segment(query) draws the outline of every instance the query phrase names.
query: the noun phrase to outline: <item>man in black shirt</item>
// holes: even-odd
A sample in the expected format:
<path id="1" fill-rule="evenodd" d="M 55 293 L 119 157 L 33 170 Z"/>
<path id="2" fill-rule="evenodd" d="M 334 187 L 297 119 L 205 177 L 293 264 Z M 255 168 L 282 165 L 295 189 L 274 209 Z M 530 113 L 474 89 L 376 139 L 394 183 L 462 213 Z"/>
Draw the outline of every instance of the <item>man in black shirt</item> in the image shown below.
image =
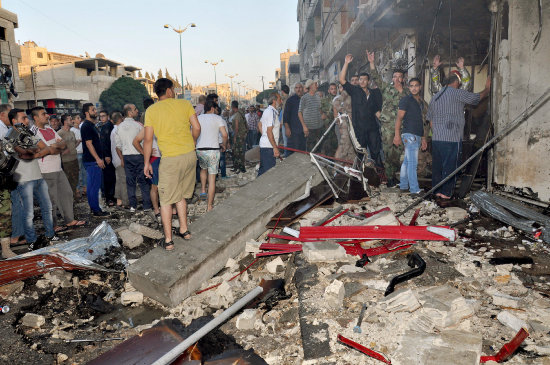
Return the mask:
<path id="1" fill-rule="evenodd" d="M 97 115 L 96 107 L 91 103 L 87 103 L 83 105 L 83 113 L 85 116 L 85 120 L 80 129 L 83 147 L 83 164 L 86 169 L 87 175 L 87 197 L 89 205 L 94 216 L 105 216 L 110 214 L 102 211 L 99 205 L 99 200 L 98 196 L 102 180 L 102 171 L 105 167 L 105 163 L 103 159 L 103 154 L 100 141 L 99 134 L 95 126 Z"/>
<path id="2" fill-rule="evenodd" d="M 113 124 L 109 119 L 109 117 L 106 111 L 102 111 L 99 113 L 100 119 L 100 123 L 97 123 L 100 139 L 101 148 L 105 163 L 105 168 L 103 172 L 102 191 L 106 201 L 109 206 L 114 206 L 116 203 L 116 199 L 114 198 L 116 182 L 116 177 L 115 168 L 112 163 L 111 142 L 111 133 L 114 128 Z"/>
<path id="3" fill-rule="evenodd" d="M 369 75 L 365 73 L 359 74 L 359 85 L 355 86 L 347 82 L 346 75 L 349 65 L 353 59 L 353 55 L 349 54 L 345 58 L 345 62 L 339 77 L 339 80 L 346 92 L 351 96 L 352 112 L 352 123 L 357 140 L 362 147 L 369 149 L 371 159 L 374 160 L 377 171 L 379 172 L 383 170 L 383 164 L 380 153 L 381 149 L 381 140 L 379 128 L 376 118 L 376 114 L 380 109 L 380 103 L 377 97 L 374 97 L 373 90 L 368 89 Z"/>
<path id="4" fill-rule="evenodd" d="M 285 133 L 288 139 L 288 147 L 304 151 L 306 150 L 306 138 L 304 134 L 303 125 L 298 116 L 300 100 L 304 93 L 304 89 L 302 83 L 296 83 L 294 89 L 295 93 L 287 99 L 284 110 L 283 117 L 283 122 L 285 126 Z M 291 151 L 285 151 L 285 156 L 288 156 L 294 152 Z"/>
<path id="5" fill-rule="evenodd" d="M 405 156 L 400 171 L 400 187 L 401 191 L 405 191 L 410 190 L 411 194 L 416 196 L 422 194 L 417 177 L 418 153 L 420 147 L 424 151 L 427 147 L 426 137 L 424 131 L 425 126 L 424 121 L 428 106 L 420 95 L 421 87 L 421 81 L 417 78 L 412 78 L 409 82 L 409 91 L 412 93 L 400 99 L 395 128 L 395 133 L 393 141 L 394 145 L 399 146 L 403 142 L 405 149 Z M 403 123 L 403 129 L 400 128 Z"/>

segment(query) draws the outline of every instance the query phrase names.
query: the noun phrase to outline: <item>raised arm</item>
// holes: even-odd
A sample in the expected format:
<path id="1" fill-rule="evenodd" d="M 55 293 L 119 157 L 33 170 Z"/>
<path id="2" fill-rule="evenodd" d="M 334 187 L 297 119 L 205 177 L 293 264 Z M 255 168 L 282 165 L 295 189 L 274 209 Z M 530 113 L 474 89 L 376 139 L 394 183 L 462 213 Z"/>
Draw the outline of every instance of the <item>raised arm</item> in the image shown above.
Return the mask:
<path id="1" fill-rule="evenodd" d="M 347 81 L 346 82 L 346 77 L 349 65 L 353 60 L 353 56 L 351 54 L 347 54 L 345 57 L 344 64 L 341 71 L 339 75 L 339 81 L 341 85 L 344 85 Z"/>

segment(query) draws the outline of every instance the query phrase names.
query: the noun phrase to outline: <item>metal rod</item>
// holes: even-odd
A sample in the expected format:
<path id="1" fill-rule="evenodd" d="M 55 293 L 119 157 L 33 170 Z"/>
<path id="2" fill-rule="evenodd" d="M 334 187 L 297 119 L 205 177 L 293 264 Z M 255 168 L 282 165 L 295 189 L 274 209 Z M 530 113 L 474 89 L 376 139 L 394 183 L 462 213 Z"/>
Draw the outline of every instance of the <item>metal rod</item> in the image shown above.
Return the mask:
<path id="1" fill-rule="evenodd" d="M 335 188 L 333 187 L 332 182 L 326 175 L 325 171 L 324 171 L 315 158 L 314 154 L 310 154 L 311 159 L 318 168 L 322 175 L 325 180 L 331 189 L 336 199 L 338 199 L 339 196 L 338 195 Z"/>
<path id="2" fill-rule="evenodd" d="M 264 289 L 260 286 L 258 286 L 214 319 L 209 322 L 160 358 L 153 363 L 153 365 L 166 365 L 170 364 L 188 348 L 198 341 L 216 327 L 228 319 L 258 295 L 263 292 Z"/>
<path id="3" fill-rule="evenodd" d="M 434 187 L 417 199 L 402 211 L 395 216 L 399 217 L 420 203 L 428 196 L 453 177 L 472 161 L 478 155 L 484 151 L 487 147 L 491 145 L 497 140 L 507 134 L 520 124 L 527 119 L 527 118 L 541 102 L 546 101 L 544 100 L 550 93 L 550 88 L 548 88 L 537 100 L 532 103 L 518 116 L 500 132 L 490 139 L 486 144 L 481 147 L 461 165 L 454 171 L 439 183 L 434 186 Z"/>
<path id="4" fill-rule="evenodd" d="M 546 208 L 549 207 L 550 203 L 546 203 L 532 199 L 521 197 L 510 193 L 498 191 L 495 191 L 496 194 L 501 195 L 508 197 L 530 204 L 536 205 L 540 207 Z"/>
<path id="5" fill-rule="evenodd" d="M 332 122 L 324 133 L 319 140 L 311 150 L 310 152 L 313 153 L 322 142 L 323 140 L 333 127 L 336 122 L 339 118 L 340 117 L 336 117 Z"/>

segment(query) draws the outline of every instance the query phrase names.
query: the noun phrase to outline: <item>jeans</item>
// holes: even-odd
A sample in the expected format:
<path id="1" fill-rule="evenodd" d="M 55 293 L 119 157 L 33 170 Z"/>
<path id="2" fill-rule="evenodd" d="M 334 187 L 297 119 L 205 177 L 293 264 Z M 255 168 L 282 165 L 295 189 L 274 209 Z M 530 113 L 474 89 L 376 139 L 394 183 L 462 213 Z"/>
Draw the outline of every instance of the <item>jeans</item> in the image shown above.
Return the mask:
<path id="1" fill-rule="evenodd" d="M 77 156 L 79 168 L 79 177 L 77 186 L 77 190 L 81 190 L 87 186 L 87 172 L 84 166 L 82 157 L 83 153 L 78 153 Z"/>
<path id="2" fill-rule="evenodd" d="M 29 244 L 36 242 L 37 238 L 33 223 L 34 213 L 34 194 L 37 197 L 41 211 L 42 219 L 44 225 L 46 237 L 53 237 L 55 234 L 53 226 L 52 209 L 52 205 L 49 198 L 47 185 L 44 179 L 39 179 L 30 181 L 19 183 L 17 190 L 21 198 L 23 208 L 22 215 L 24 228 L 25 238 Z"/>
<path id="3" fill-rule="evenodd" d="M 85 162 L 84 166 L 86 170 L 87 178 L 87 198 L 89 206 L 93 213 L 101 211 L 98 195 L 100 190 L 102 179 L 102 169 L 98 166 L 96 162 Z"/>
<path id="4" fill-rule="evenodd" d="M 462 146 L 462 142 L 432 141 L 432 187 L 438 184 L 456 169 L 460 160 Z M 455 175 L 439 188 L 433 192 L 435 194 L 439 193 L 451 197 L 456 181 L 456 175 Z"/>
<path id="5" fill-rule="evenodd" d="M 246 140 L 247 150 L 251 149 L 253 146 L 257 144 L 258 132 L 257 130 L 248 130 Z"/>
<path id="6" fill-rule="evenodd" d="M 421 142 L 421 137 L 410 133 L 404 133 L 401 135 L 404 146 L 405 156 L 400 171 L 400 182 L 399 186 L 401 190 L 408 190 L 412 193 L 418 193 L 420 189 L 417 176 L 418 154 Z"/>
<path id="7" fill-rule="evenodd" d="M 260 167 L 258 173 L 258 177 L 276 165 L 276 160 L 274 156 L 273 148 L 260 148 Z"/>
<path id="8" fill-rule="evenodd" d="M 150 184 L 146 179 L 144 173 L 144 160 L 142 155 L 127 155 L 123 156 L 124 160 L 128 197 L 130 207 L 137 208 L 136 183 L 139 185 L 142 195 L 143 205 L 143 209 L 152 209 L 152 203 L 150 197 Z"/>
<path id="9" fill-rule="evenodd" d="M 221 178 L 226 177 L 226 152 L 220 152 L 219 168 L 220 170 Z"/>
<path id="10" fill-rule="evenodd" d="M 12 223 L 12 232 L 11 237 L 13 238 L 22 236 L 25 234 L 24 225 L 24 214 L 23 204 L 20 192 L 18 189 L 16 189 L 10 192 L 10 197 L 12 208 L 12 215 L 11 219 Z"/>

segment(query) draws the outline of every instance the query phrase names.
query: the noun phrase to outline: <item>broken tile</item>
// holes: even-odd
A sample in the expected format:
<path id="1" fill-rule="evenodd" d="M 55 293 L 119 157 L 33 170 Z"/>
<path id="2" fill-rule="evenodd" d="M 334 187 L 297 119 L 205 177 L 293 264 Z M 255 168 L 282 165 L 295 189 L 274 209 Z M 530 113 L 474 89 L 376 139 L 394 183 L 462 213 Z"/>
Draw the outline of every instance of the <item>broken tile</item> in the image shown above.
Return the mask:
<path id="1" fill-rule="evenodd" d="M 24 281 L 17 281 L 12 283 L 4 285 L 0 287 L 0 297 L 4 299 L 8 298 L 12 295 L 19 292 L 23 289 L 24 285 Z"/>
<path id="2" fill-rule="evenodd" d="M 468 216 L 468 212 L 465 210 L 461 208 L 457 207 L 448 207 L 446 208 L 445 209 L 445 213 L 450 222 L 457 222 L 464 219 Z"/>
<path id="3" fill-rule="evenodd" d="M 421 312 L 429 318 L 432 322 L 434 327 L 439 330 L 454 326 L 464 319 L 470 317 L 474 314 L 474 307 L 466 301 L 457 289 L 448 285 L 443 285 L 424 290 L 418 294 L 418 299 L 422 306 Z"/>
<path id="4" fill-rule="evenodd" d="M 399 312 L 403 311 L 412 312 L 420 308 L 421 306 L 414 292 L 410 289 L 400 289 L 392 293 L 387 296 L 379 302 L 381 304 L 382 308 L 389 312 Z"/>
<path id="5" fill-rule="evenodd" d="M 266 265 L 266 270 L 272 274 L 276 274 L 276 273 L 284 270 L 285 264 L 282 260 L 280 256 L 277 256 L 277 257 L 268 263 Z"/>
<path id="6" fill-rule="evenodd" d="M 529 327 L 527 323 L 510 312 L 508 311 L 501 311 L 497 316 L 497 320 L 502 324 L 512 329 L 516 332 L 517 332 L 522 328 L 529 330 Z"/>
<path id="7" fill-rule="evenodd" d="M 139 235 L 147 237 L 153 239 L 160 239 L 164 237 L 163 233 L 159 231 L 137 223 L 133 222 L 134 223 L 131 223 L 128 229 L 132 232 L 139 234 Z"/>
<path id="8" fill-rule="evenodd" d="M 135 303 L 135 304 L 139 304 L 143 303 L 144 296 L 142 292 L 136 291 L 132 291 L 130 292 L 123 292 L 121 295 L 121 304 L 125 305 L 129 305 Z"/>
<path id="9" fill-rule="evenodd" d="M 392 212 L 386 210 L 372 216 L 363 221 L 361 225 L 368 226 L 380 225 L 381 226 L 399 226 L 400 224 L 398 220 Z"/>

